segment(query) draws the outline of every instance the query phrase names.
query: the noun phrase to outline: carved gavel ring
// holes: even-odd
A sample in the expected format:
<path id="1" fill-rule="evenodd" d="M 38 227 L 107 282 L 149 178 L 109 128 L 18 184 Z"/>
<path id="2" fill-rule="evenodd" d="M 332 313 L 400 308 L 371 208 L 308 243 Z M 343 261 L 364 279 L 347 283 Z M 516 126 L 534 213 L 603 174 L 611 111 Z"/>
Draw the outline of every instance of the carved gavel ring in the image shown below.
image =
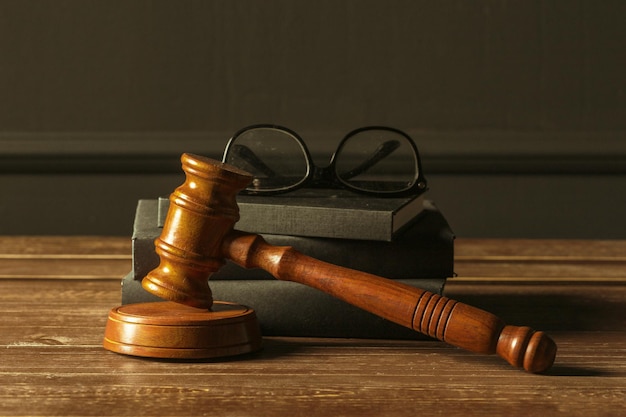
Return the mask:
<path id="1" fill-rule="evenodd" d="M 270 246 L 261 236 L 232 230 L 240 216 L 235 195 L 253 179 L 249 174 L 232 166 L 196 155 L 184 154 L 181 159 L 186 176 L 185 182 L 173 192 L 170 198 L 170 206 L 161 236 L 155 241 L 156 251 L 160 258 L 160 265 L 143 279 L 142 286 L 149 292 L 185 309 L 216 310 L 207 279 L 228 259 L 246 268 L 262 268 L 278 279 L 296 282 L 315 288 L 369 312 L 429 336 L 467 350 L 484 354 L 496 353 L 512 365 L 533 372 L 544 372 L 553 364 L 557 349 L 555 344 L 545 333 L 526 327 L 507 325 L 495 315 L 449 298 L 391 280 L 323 262 L 304 255 L 289 247 Z M 133 354 L 123 349 L 107 346 L 110 350 Z M 117 333 L 108 339 L 124 338 Z M 224 309 L 220 303 L 217 310 Z"/>

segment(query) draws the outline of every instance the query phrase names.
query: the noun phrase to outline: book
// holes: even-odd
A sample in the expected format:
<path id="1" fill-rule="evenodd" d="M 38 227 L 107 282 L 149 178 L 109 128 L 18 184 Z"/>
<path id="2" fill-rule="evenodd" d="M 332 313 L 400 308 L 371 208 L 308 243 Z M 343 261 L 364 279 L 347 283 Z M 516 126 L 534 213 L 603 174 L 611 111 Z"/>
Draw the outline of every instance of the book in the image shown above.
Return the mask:
<path id="1" fill-rule="evenodd" d="M 343 239 L 380 240 L 390 241 L 424 209 L 424 194 L 408 197 L 386 198 L 361 195 L 346 190 L 312 189 L 300 189 L 289 193 L 269 196 L 260 196 L 240 195 L 237 199 L 241 217 L 237 225 L 238 229 L 260 234 L 269 234 L 320 237 Z M 164 222 L 169 204 L 168 198 L 163 198 L 159 200 L 160 206 L 159 213 L 160 225 Z"/>
<path id="2" fill-rule="evenodd" d="M 265 271 L 258 269 L 246 269 L 227 260 L 225 265 L 211 276 L 210 285 L 215 299 L 246 305 L 256 310 L 264 335 L 271 336 L 346 337 L 408 339 L 423 337 L 414 332 L 345 303 L 315 289 L 296 283 L 277 280 Z M 324 261 L 394 279 L 441 295 L 447 277 L 453 276 L 453 244 L 454 236 L 444 217 L 431 201 L 425 201 L 423 211 L 392 241 L 368 241 L 357 239 L 344 239 L 262 234 L 265 240 L 274 245 L 292 246 L 304 254 Z M 140 200 L 137 207 L 133 235 L 133 270 L 124 278 L 122 288 L 122 304 L 159 300 L 141 287 L 141 279 L 159 264 L 159 259 L 154 250 L 154 240 L 161 234 L 162 226 L 158 200 Z"/>

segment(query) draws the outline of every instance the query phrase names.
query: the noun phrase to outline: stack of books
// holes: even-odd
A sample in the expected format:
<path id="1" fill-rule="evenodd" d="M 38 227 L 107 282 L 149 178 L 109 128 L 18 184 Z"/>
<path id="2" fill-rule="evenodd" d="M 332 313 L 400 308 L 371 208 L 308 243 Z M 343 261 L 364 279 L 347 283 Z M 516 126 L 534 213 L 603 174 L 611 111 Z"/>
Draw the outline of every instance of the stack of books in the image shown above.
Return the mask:
<path id="1" fill-rule="evenodd" d="M 242 231 L 261 234 L 268 243 L 278 246 L 291 246 L 302 253 L 319 260 L 403 282 L 416 287 L 440 294 L 448 277 L 453 276 L 454 235 L 444 217 L 433 203 L 422 196 L 401 198 L 377 198 L 337 190 L 305 189 L 275 196 L 239 196 L 240 219 L 235 228 Z M 249 306 L 257 312 L 263 334 L 269 336 L 336 337 L 413 339 L 422 337 L 417 333 L 345 303 L 317 290 L 297 283 L 277 280 L 261 269 L 245 269 L 227 260 L 226 265 L 212 275 L 209 282 L 215 300 L 229 301 Z M 159 300 L 141 288 L 141 279 L 160 263 L 154 249 L 154 241 L 161 233 L 169 203 L 167 198 L 138 201 L 133 234 L 133 270 L 123 279 L 122 304 Z"/>

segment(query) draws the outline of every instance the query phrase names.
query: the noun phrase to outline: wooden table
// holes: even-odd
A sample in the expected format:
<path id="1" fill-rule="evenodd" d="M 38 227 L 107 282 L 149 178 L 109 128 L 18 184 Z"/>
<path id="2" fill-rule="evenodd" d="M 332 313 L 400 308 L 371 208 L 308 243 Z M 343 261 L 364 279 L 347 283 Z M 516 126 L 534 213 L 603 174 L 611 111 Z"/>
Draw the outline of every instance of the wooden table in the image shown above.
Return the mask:
<path id="1" fill-rule="evenodd" d="M 108 310 L 120 303 L 119 279 L 131 269 L 130 239 L 120 238 L 74 237 L 1 237 L 0 244 L 0 416 L 68 415 L 127 416 L 174 415 L 257 416 L 308 415 L 336 416 L 521 415 L 607 416 L 626 415 L 626 241 L 456 240 L 456 277 L 448 281 L 446 295 L 491 311 L 512 324 L 522 324 L 549 331 L 559 346 L 556 364 L 547 375 L 535 375 L 516 370 L 498 358 L 475 355 L 435 341 L 398 341 L 323 339 L 266 338 L 263 352 L 230 360 L 195 362 L 174 362 L 133 358 L 106 351 L 100 346 Z"/>

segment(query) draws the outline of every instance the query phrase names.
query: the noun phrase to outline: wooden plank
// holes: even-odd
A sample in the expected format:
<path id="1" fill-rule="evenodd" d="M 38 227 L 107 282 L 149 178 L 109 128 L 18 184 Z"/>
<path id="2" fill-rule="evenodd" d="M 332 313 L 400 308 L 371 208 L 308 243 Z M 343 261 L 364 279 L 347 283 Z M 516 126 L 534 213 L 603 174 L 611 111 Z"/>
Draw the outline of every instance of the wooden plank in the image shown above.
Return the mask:
<path id="1" fill-rule="evenodd" d="M 613 260 L 617 259 L 626 260 L 626 240 L 581 240 L 571 239 L 565 240 L 553 239 L 481 239 L 457 238 L 456 255 L 463 259 L 478 259 L 499 256 L 520 259 L 527 257 L 538 259 L 544 258 L 548 260 L 553 257 L 562 257 L 570 260 L 583 259 L 591 260 L 596 259 Z"/>
<path id="2" fill-rule="evenodd" d="M 624 383 L 626 379 L 626 356 L 619 346 L 625 342 L 624 334 L 594 333 L 581 336 L 564 333 L 555 336 L 562 349 L 559 363 L 550 375 L 532 375 L 513 369 L 491 357 L 485 358 L 432 342 L 395 343 L 356 341 L 267 339 L 264 352 L 232 360 L 203 362 L 152 361 L 113 354 L 95 346 L 13 346 L 3 350 L 2 361 L 13 365 L 0 371 L 0 412 L 9 412 L 13 415 L 180 415 L 184 414 L 203 415 L 245 414 L 277 416 L 284 415 L 382 415 L 413 416 L 435 411 L 454 416 L 497 414 L 506 409 L 508 415 L 550 414 L 559 410 L 563 415 L 586 416 L 592 408 L 595 415 L 610 415 L 624 409 Z"/>
<path id="3" fill-rule="evenodd" d="M 457 239 L 455 246 L 455 271 L 458 280 L 473 281 L 562 282 L 626 282 L 626 241 L 548 240 L 515 239 L 511 240 L 495 239 Z M 38 278 L 87 279 L 95 278 L 118 279 L 131 270 L 131 242 L 129 238 L 119 237 L 64 237 L 60 245 L 59 237 L 0 237 L 0 278 Z"/>
<path id="4" fill-rule="evenodd" d="M 534 282 L 541 281 L 566 281 L 626 282 L 626 241 L 576 240 L 482 239 L 458 239 L 455 245 L 455 271 L 459 279 L 471 281 L 489 280 Z"/>
<path id="5" fill-rule="evenodd" d="M 87 236 L 65 237 L 61 238 L 49 236 L 21 236 L 17 237 L 0 237 L 0 279 L 38 279 L 42 278 L 73 279 L 120 279 L 132 269 L 131 242 L 130 238 L 116 237 L 91 237 Z"/>
<path id="6" fill-rule="evenodd" d="M 132 268 L 132 261 L 129 256 L 123 255 L 119 258 L 85 257 L 74 256 L 69 258 L 59 257 L 16 258 L 10 259 L 0 257 L 0 279 L 73 279 L 122 279 Z"/>
<path id="7" fill-rule="evenodd" d="M 508 322 L 548 330 L 560 348 L 555 365 L 547 375 L 533 375 L 516 370 L 497 357 L 476 355 L 439 342 L 290 338 L 266 338 L 264 351 L 232 359 L 193 362 L 138 359 L 105 351 L 101 345 L 108 310 L 120 303 L 119 279 L 87 279 L 79 281 L 64 279 L 3 279 L 0 288 L 0 415 L 97 415 L 101 416 L 172 415 L 312 415 L 407 416 L 441 414 L 452 416 L 485 415 L 525 416 L 529 415 L 610 416 L 626 413 L 626 319 L 623 313 L 626 300 L 626 286 L 614 283 L 548 283 L 474 282 L 450 279 L 445 294 L 498 314 Z M 461 241 L 459 247 L 474 256 L 494 254 L 505 256 L 533 252 L 517 242 L 480 242 L 472 249 Z M 89 268 L 89 264 L 114 265 L 117 259 L 79 258 L 83 264 L 71 273 Z M 38 248 L 42 252 L 64 255 L 54 238 Z M 99 250 L 86 249 L 92 255 L 122 251 L 123 246 Z M 89 238 L 80 245 L 69 245 L 72 254 L 90 247 Z M 563 256 L 568 246 L 559 244 L 551 249 L 555 256 Z M 64 258 L 51 259 L 49 265 L 63 269 Z M 501 264 L 505 274 L 521 260 Z M 588 257 L 598 255 L 593 249 Z M 26 264 L 34 259 L 21 259 Z"/>
<path id="8" fill-rule="evenodd" d="M 54 255 L 60 255 L 64 257 L 70 257 L 76 255 L 90 255 L 111 257 L 122 256 L 129 256 L 131 252 L 131 239 L 128 237 L 122 237 L 78 236 L 2 236 L 0 239 L 0 255 L 4 256 L 11 255 L 35 255 L 39 256 Z"/>

